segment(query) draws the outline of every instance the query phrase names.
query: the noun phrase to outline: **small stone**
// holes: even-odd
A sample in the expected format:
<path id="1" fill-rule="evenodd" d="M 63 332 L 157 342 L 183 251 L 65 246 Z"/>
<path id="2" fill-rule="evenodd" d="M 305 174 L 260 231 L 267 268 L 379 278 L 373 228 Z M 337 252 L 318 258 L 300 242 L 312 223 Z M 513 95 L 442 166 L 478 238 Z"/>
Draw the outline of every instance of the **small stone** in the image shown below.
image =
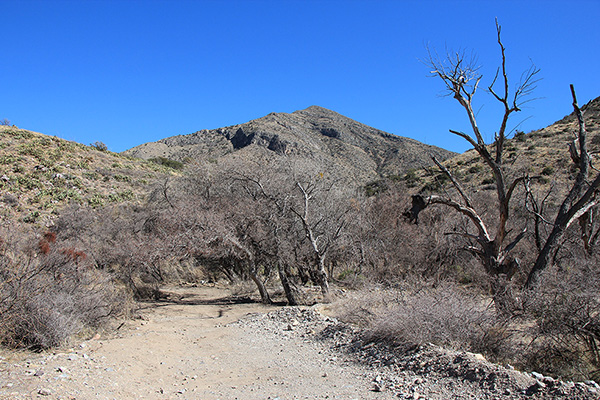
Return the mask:
<path id="1" fill-rule="evenodd" d="M 49 389 L 43 388 L 39 390 L 38 393 L 39 394 L 43 396 L 47 396 L 51 395 L 52 392 Z"/>
<path id="2" fill-rule="evenodd" d="M 32 375 L 39 377 L 44 375 L 44 372 L 42 370 L 38 370 Z"/>
<path id="3" fill-rule="evenodd" d="M 372 391 L 376 392 L 380 392 L 382 391 L 382 387 L 377 383 L 374 383 L 372 389 Z"/>

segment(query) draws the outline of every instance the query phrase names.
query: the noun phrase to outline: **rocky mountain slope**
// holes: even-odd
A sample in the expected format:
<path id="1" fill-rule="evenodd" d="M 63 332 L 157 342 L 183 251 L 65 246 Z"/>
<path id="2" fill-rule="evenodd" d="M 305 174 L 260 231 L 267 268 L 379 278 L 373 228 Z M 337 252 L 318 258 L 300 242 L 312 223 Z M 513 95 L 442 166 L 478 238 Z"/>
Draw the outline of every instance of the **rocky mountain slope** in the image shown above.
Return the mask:
<path id="1" fill-rule="evenodd" d="M 194 160 L 216 160 L 234 154 L 247 158 L 286 156 L 292 158 L 307 160 L 326 171 L 345 175 L 362 184 L 386 176 L 403 174 L 410 169 L 430 165 L 430 154 L 444 160 L 456 154 L 434 146 L 426 145 L 415 140 L 390 134 L 365 125 L 327 109 L 315 105 L 308 108 L 290 113 L 272 113 L 266 116 L 243 124 L 210 130 L 202 130 L 192 134 L 169 137 L 156 142 L 143 144 L 125 152 L 126 155 L 148 159 L 156 157 L 163 157 L 183 162 Z"/>

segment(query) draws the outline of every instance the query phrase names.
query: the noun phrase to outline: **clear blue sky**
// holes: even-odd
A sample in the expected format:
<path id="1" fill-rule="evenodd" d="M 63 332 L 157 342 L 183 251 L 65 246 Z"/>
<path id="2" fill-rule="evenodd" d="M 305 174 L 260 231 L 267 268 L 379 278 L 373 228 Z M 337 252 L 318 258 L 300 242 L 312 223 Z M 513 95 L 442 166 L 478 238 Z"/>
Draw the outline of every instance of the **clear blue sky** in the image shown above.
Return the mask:
<path id="1" fill-rule="evenodd" d="M 273 112 L 291 112 L 313 105 L 324 106 L 370 126 L 456 151 L 469 148 L 463 140 L 448 133 L 448 129 L 468 129 L 466 117 L 454 99 L 440 97 L 441 81 L 427 77 L 429 70 L 418 59 L 426 57 L 426 44 L 444 53 L 444 49 L 474 49 L 483 68 L 483 85 L 489 84 L 500 58 L 495 36 L 494 17 L 499 17 L 513 83 L 532 60 L 541 70 L 536 100 L 514 118 L 514 124 L 528 118 L 520 128 L 527 131 L 548 125 L 571 111 L 569 83 L 575 84 L 581 105 L 600 95 L 600 1 L 351 1 L 272 0 L 220 1 L 115 1 L 0 1 L 2 56 L 0 60 L 0 119 L 6 118 L 20 127 L 84 143 L 103 141 L 112 151 L 122 151 L 139 144 L 171 136 L 246 122 Z M 500 121 L 497 106 L 482 89 L 477 97 L 477 108 L 486 137 L 491 138 Z"/>

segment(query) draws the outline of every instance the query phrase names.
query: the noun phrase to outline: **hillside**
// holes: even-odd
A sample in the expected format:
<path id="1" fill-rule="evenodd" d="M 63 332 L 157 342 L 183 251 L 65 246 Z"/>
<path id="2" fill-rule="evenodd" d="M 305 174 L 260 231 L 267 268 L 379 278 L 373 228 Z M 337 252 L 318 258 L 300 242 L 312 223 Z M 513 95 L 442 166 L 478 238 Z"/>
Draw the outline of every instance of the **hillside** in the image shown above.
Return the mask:
<path id="1" fill-rule="evenodd" d="M 70 203 L 85 204 L 95 207 L 126 201 L 135 201 L 141 199 L 148 184 L 160 177 L 175 173 L 172 169 L 147 161 L 132 159 L 115 153 L 26 130 L 8 126 L 0 126 L 0 217 L 3 224 L 16 221 L 34 224 L 48 225 L 60 208 Z"/>
<path id="2" fill-rule="evenodd" d="M 553 124 L 547 127 L 527 133 L 517 131 L 513 137 L 505 142 L 505 150 L 504 165 L 509 177 L 515 177 L 525 174 L 542 177 L 537 181 L 541 189 L 546 190 L 552 185 L 557 189 L 564 189 L 577 171 L 573 170 L 568 148 L 569 143 L 575 138 L 578 131 L 578 124 L 573 112 Z M 464 183 L 473 190 L 489 190 L 494 188 L 491 172 L 473 149 L 446 160 L 445 165 Z M 582 107 L 588 135 L 588 149 L 594 160 L 600 153 L 600 96 Z M 432 180 L 428 176 L 427 171 L 409 175 L 412 186 L 422 187 L 426 190 L 432 187 Z M 440 176 L 436 172 L 433 176 Z"/>
<path id="3" fill-rule="evenodd" d="M 286 156 L 292 158 L 308 160 L 324 170 L 337 173 L 361 184 L 386 176 L 403 174 L 410 169 L 431 165 L 430 154 L 442 159 L 446 159 L 455 153 L 433 146 L 429 146 L 412 139 L 396 136 L 365 125 L 327 109 L 315 105 L 308 108 L 290 113 L 272 113 L 264 117 L 242 124 L 211 130 L 203 130 L 187 135 L 174 136 L 151 143 L 146 143 L 128 150 L 123 154 L 146 159 L 157 157 L 163 157 L 183 162 L 202 159 L 207 160 L 217 160 L 234 154 L 247 158 Z"/>

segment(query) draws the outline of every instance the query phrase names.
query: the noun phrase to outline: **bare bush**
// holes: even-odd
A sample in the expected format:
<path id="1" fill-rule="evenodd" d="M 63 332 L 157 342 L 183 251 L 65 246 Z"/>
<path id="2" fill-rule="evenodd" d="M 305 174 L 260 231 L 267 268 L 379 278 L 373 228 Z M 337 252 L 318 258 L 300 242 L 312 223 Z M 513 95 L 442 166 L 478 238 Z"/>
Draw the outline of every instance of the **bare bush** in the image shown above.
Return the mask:
<path id="1" fill-rule="evenodd" d="M 36 243 L 12 232 L 8 236 L 5 231 L 4 237 L 12 239 L 2 243 L 0 254 L 0 343 L 13 347 L 47 348 L 59 345 L 65 342 L 73 335 L 86 329 L 99 327 L 111 317 L 123 312 L 126 305 L 126 296 L 113 282 L 110 275 L 96 269 L 81 256 L 71 249 L 52 248 L 44 254 L 37 248 Z"/>
<path id="2" fill-rule="evenodd" d="M 562 261 L 562 270 L 552 267 L 542 274 L 535 290 L 525 292 L 526 297 L 524 303 L 527 314 L 535 323 L 530 332 L 531 341 L 523 363 L 526 367 L 557 376 L 580 380 L 593 379 L 600 379 L 600 298 L 598 291 L 600 280 L 598 273 L 598 260 L 593 259 L 589 260 L 573 258 L 570 262 Z"/>
<path id="3" fill-rule="evenodd" d="M 405 293 L 396 299 L 392 306 L 388 306 L 388 310 L 374 319 L 371 326 L 367 332 L 367 338 L 374 341 L 387 341 L 399 345 L 409 347 L 426 343 L 431 343 L 458 349 L 489 353 L 487 346 L 490 344 L 490 337 L 494 335 L 494 342 L 498 339 L 497 331 L 500 327 L 499 322 L 493 310 L 483 298 L 464 291 L 455 285 L 446 283 L 433 287 L 422 286 Z"/>

